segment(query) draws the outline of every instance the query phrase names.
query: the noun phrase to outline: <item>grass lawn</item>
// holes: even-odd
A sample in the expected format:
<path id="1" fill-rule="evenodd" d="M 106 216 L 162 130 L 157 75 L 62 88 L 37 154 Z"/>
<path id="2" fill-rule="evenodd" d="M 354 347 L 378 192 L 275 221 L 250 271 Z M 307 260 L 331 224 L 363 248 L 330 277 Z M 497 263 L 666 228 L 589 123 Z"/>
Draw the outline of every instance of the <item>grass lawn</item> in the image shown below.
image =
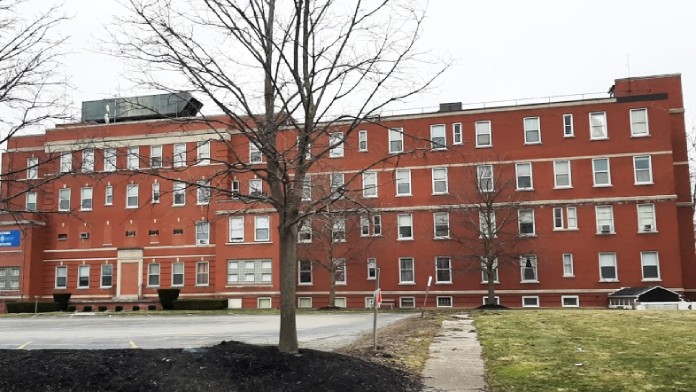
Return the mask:
<path id="1" fill-rule="evenodd" d="M 474 321 L 483 349 L 489 386 L 495 392 L 524 391 L 696 391 L 696 311 L 646 311 L 578 310 L 528 310 L 473 312 Z"/>

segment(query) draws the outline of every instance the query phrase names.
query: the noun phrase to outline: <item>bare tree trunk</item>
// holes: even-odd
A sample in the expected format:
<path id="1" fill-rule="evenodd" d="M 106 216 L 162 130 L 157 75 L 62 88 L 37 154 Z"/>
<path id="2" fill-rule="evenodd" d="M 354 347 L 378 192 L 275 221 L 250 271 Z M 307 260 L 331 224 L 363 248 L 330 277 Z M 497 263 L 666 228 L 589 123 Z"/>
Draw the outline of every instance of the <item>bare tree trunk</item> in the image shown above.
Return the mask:
<path id="1" fill-rule="evenodd" d="M 280 262 L 280 308 L 281 312 L 279 342 L 279 351 L 286 353 L 298 353 L 298 343 L 296 331 L 296 309 L 295 305 L 296 291 L 296 282 L 295 277 L 297 273 L 296 251 L 297 245 L 297 226 L 287 224 L 285 219 L 281 216 L 281 221 L 279 225 L 279 242 L 280 248 L 279 252 Z"/>
<path id="2" fill-rule="evenodd" d="M 335 265 L 334 267 L 333 265 L 330 271 L 329 270 L 330 276 L 330 282 L 329 297 L 329 301 L 328 305 L 333 307 L 334 305 L 335 307 L 336 287 Z"/>
<path id="3" fill-rule="evenodd" d="M 495 304 L 495 269 L 491 268 L 487 268 L 488 278 L 488 283 L 487 287 L 488 291 L 486 304 Z"/>

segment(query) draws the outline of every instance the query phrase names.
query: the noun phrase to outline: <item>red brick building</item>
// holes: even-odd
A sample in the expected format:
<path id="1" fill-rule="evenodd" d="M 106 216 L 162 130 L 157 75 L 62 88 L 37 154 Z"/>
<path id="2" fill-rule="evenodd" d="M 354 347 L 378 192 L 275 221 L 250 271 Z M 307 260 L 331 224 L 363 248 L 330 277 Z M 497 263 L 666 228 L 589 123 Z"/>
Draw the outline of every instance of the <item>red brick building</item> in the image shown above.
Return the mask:
<path id="1" fill-rule="evenodd" d="M 481 234 L 465 224 L 464 206 L 476 204 L 476 188 L 502 193 L 497 204 L 515 206 L 514 235 L 525 237 L 517 263 L 499 263 L 495 290 L 501 304 L 512 307 L 607 307 L 607 295 L 623 287 L 662 286 L 696 298 L 696 266 L 681 80 L 678 74 L 616 80 L 606 98 L 467 109 L 455 104 L 441 105 L 441 111 L 385 117 L 352 133 L 314 168 L 310 199 L 333 185 L 344 183 L 349 197 L 371 207 L 369 215 L 345 217 L 352 222 L 334 226 L 331 234 L 346 262 L 335 272 L 337 305 L 356 308 L 370 304 L 378 266 L 384 299 L 401 308 L 423 306 L 428 280 L 433 277 L 426 306 L 476 307 L 485 299 L 488 277 L 465 256 L 471 250 L 455 238 L 474 240 Z M 0 302 L 51 297 L 54 292 L 71 292 L 73 303 L 115 303 L 156 301 L 156 288 L 180 287 L 182 297 L 229 298 L 231 307 L 278 307 L 279 276 L 276 216 L 268 204 L 246 203 L 240 194 L 264 190 L 251 173 L 230 175 L 226 168 L 242 155 L 262 167 L 265 161 L 241 134 L 197 123 L 153 119 L 105 123 L 62 124 L 39 135 L 11 137 L 2 161 L 4 195 L 13 195 L 6 209 L 24 213 L 4 214 L 0 229 Z M 298 272 L 298 307 L 318 307 L 328 304 L 329 273 L 317 264 L 304 262 Z M 319 227 L 300 233 L 303 248 L 322 247 Z M 290 135 L 282 148 L 292 149 L 294 137 Z M 391 154 L 399 157 L 375 164 Z"/>

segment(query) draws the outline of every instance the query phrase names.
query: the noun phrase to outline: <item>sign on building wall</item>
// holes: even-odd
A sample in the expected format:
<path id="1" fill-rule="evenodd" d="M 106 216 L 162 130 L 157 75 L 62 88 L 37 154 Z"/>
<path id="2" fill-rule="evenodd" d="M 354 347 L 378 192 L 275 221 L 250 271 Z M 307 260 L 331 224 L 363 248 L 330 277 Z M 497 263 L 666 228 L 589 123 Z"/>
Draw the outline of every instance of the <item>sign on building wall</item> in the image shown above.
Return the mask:
<path id="1" fill-rule="evenodd" d="M 21 230 L 10 230 L 8 231 L 0 231 L 0 247 L 16 247 L 20 245 L 20 238 Z"/>

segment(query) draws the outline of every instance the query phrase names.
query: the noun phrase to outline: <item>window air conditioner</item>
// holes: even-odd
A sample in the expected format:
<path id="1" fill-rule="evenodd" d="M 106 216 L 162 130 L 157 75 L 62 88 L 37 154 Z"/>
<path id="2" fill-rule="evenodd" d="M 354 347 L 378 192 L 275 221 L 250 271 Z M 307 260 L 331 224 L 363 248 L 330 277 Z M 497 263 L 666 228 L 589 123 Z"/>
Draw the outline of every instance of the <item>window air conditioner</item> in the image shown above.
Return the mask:
<path id="1" fill-rule="evenodd" d="M 204 245 L 208 244 L 208 240 L 204 239 L 199 239 L 198 242 L 199 245 Z"/>
<path id="2" fill-rule="evenodd" d="M 80 238 L 83 239 L 89 239 L 89 233 L 87 232 L 83 232 L 81 233 L 80 234 Z"/>
<path id="3" fill-rule="evenodd" d="M 651 224 L 648 224 L 644 225 L 643 231 L 648 232 L 652 231 L 653 229 L 652 225 Z"/>
<path id="4" fill-rule="evenodd" d="M 610 225 L 600 225 L 599 230 L 602 233 L 610 233 Z"/>

